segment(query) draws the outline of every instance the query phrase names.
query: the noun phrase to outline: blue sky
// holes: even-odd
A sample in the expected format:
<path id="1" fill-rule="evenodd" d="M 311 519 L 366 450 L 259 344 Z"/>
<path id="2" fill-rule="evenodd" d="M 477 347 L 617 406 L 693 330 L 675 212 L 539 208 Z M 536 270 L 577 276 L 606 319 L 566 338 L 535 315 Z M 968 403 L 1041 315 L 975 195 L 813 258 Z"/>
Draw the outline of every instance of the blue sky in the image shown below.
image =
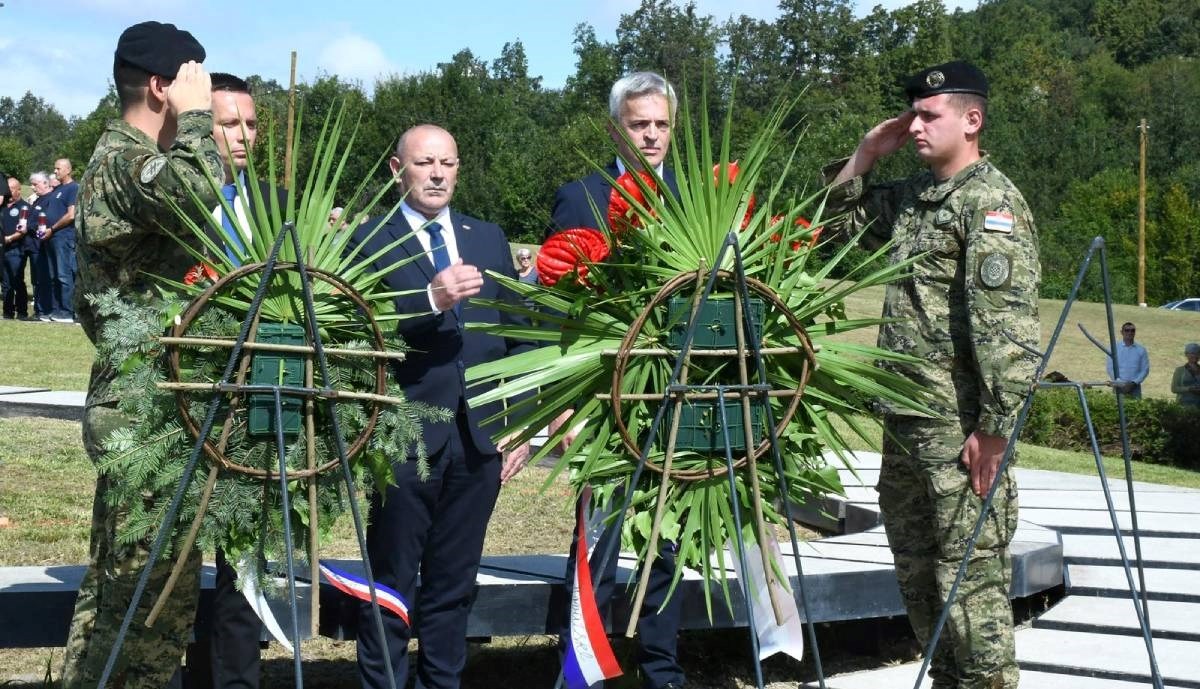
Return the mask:
<path id="1" fill-rule="evenodd" d="M 47 100 L 67 116 L 88 114 L 107 89 L 116 39 L 126 26 L 148 19 L 172 22 L 192 32 L 207 49 L 209 70 L 262 75 L 287 85 L 290 51 L 298 50 L 298 80 L 304 83 L 325 72 L 360 81 L 369 89 L 379 75 L 427 72 L 466 47 L 483 60 L 496 59 L 504 43 L 519 39 L 525 46 L 532 74 L 542 76 L 546 87 L 560 87 L 575 68 L 572 40 L 574 26 L 584 21 L 594 27 L 600 40 L 612 42 L 619 17 L 636 9 L 640 0 L 544 1 L 453 0 L 416 3 L 411 0 L 340 2 L 305 0 L 227 0 L 221 3 L 202 0 L 61 0 L 57 2 L 6 0 L 0 10 L 0 94 L 17 98 L 28 90 Z M 761 18 L 776 18 L 778 0 L 696 0 L 698 10 L 722 20 L 743 14 Z M 878 4 L 892 9 L 910 0 L 856 0 L 860 16 Z"/>

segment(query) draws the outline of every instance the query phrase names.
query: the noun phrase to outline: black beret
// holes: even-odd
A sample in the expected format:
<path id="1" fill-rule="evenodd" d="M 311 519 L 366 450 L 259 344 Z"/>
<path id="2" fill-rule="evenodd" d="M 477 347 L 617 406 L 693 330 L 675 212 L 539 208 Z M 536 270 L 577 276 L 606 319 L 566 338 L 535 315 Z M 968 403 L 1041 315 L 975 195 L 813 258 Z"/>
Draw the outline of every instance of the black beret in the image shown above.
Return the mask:
<path id="1" fill-rule="evenodd" d="M 953 61 L 928 68 L 908 78 L 905 83 L 905 93 L 910 103 L 917 99 L 945 93 L 968 93 L 988 98 L 988 82 L 983 72 L 973 65 L 962 61 Z"/>
<path id="2" fill-rule="evenodd" d="M 140 68 L 153 75 L 175 78 L 181 65 L 189 61 L 202 62 L 206 56 L 205 50 L 190 32 L 179 29 L 174 24 L 147 21 L 129 27 L 120 36 L 115 53 L 115 58 Z"/>

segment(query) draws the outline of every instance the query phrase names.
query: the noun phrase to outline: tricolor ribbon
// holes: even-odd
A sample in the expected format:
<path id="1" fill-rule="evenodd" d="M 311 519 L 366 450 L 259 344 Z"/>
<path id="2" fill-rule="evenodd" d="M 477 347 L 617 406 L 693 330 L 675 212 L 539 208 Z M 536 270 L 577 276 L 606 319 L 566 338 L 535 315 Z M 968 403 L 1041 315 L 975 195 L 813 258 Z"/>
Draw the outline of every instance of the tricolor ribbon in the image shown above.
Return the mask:
<path id="1" fill-rule="evenodd" d="M 371 603 L 371 596 L 370 589 L 366 581 L 356 576 L 334 569 L 323 563 L 319 563 L 319 569 L 329 583 L 347 595 Z M 409 624 L 408 604 L 399 593 L 382 584 L 375 582 L 375 593 L 380 607 L 391 612 Z"/>
<path id="2" fill-rule="evenodd" d="M 585 507 L 590 501 L 590 490 L 586 490 L 579 501 L 577 522 L 576 559 L 573 580 L 569 629 L 563 665 L 563 673 L 568 689 L 585 689 L 606 679 L 620 676 L 622 671 L 613 654 L 595 598 L 589 561 L 589 546 L 586 535 Z"/>

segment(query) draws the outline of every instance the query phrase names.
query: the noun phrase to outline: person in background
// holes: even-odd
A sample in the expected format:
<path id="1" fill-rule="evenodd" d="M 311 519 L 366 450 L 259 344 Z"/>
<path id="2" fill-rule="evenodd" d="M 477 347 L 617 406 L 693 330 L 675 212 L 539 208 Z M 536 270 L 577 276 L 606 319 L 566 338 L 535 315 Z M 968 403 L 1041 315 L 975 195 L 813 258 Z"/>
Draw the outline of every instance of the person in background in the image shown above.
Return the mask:
<path id="1" fill-rule="evenodd" d="M 1115 390 L 1135 399 L 1142 398 L 1142 384 L 1150 372 L 1150 367 L 1147 350 L 1140 344 L 1134 341 L 1136 328 L 1132 322 L 1125 322 L 1121 328 L 1122 341 L 1117 344 L 1115 354 L 1119 369 L 1119 376 L 1114 372 L 1112 356 L 1107 359 L 1107 372 Z"/>
<path id="2" fill-rule="evenodd" d="M 25 320 L 28 316 L 28 293 L 24 276 L 29 257 L 24 250 L 28 227 L 30 206 L 21 196 L 21 185 L 18 179 L 9 177 L 4 188 L 4 203 L 0 225 L 3 230 L 3 262 L 0 266 L 0 278 L 2 276 L 3 316 L 6 320 L 18 318 Z"/>
<path id="3" fill-rule="evenodd" d="M 517 261 L 518 279 L 522 282 L 530 284 L 537 284 L 538 280 L 538 274 L 533 254 L 530 249 L 522 247 L 518 250 L 516 255 Z"/>
<path id="4" fill-rule="evenodd" d="M 1200 408 L 1200 344 L 1193 342 L 1186 345 L 1184 349 L 1184 353 L 1186 360 L 1185 364 L 1178 367 L 1174 372 L 1171 385 L 1171 392 L 1177 395 L 1178 404 Z"/>

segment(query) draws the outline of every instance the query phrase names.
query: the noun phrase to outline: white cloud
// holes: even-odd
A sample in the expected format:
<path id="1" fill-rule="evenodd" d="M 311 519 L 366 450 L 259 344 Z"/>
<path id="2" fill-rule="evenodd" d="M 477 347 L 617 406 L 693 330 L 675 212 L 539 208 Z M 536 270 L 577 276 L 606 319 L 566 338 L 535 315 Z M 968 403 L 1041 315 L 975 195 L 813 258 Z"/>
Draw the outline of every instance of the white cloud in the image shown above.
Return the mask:
<path id="1" fill-rule="evenodd" d="M 392 63 L 378 44 L 358 34 L 352 33 L 344 33 L 326 42 L 318 57 L 318 68 L 347 80 L 359 80 L 369 89 L 379 77 L 398 71 L 397 67 Z"/>

